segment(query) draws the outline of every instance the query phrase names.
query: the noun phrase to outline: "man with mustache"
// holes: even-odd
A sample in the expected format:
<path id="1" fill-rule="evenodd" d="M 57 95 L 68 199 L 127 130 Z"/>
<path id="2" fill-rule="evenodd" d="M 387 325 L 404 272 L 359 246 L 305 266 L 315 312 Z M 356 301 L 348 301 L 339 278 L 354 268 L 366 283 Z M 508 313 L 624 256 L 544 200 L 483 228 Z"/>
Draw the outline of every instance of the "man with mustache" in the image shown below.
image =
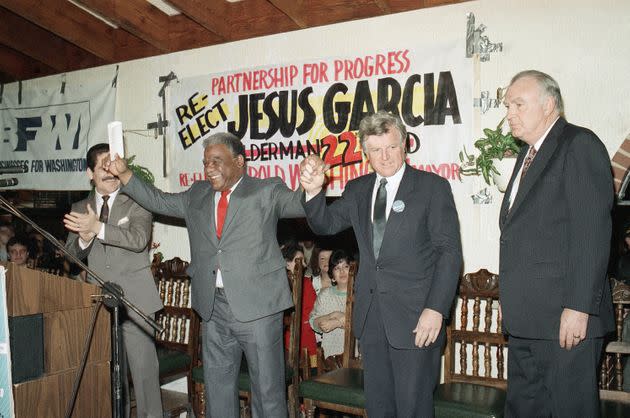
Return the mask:
<path id="1" fill-rule="evenodd" d="M 192 306 L 202 318 L 202 351 L 206 399 L 206 416 L 216 418 L 239 418 L 237 378 L 243 352 L 247 361 L 251 382 L 253 418 L 281 418 L 287 416 L 285 385 L 282 322 L 283 311 L 293 305 L 285 269 L 285 264 L 276 237 L 278 219 L 305 216 L 300 199 L 302 193 L 291 191 L 279 178 L 261 179 L 249 177 L 246 173 L 245 149 L 240 140 L 231 133 L 217 133 L 206 138 L 203 143 L 203 165 L 207 180 L 197 181 L 186 191 L 179 193 L 165 193 L 144 182 L 132 174 L 124 160 L 118 158 L 108 165 L 110 171 L 118 176 L 124 185 L 121 191 L 131 196 L 145 208 L 161 214 L 185 219 L 189 235 L 191 259 L 187 272 L 192 279 Z"/>
<path id="2" fill-rule="evenodd" d="M 528 70 L 517 74 L 512 79 L 504 100 L 512 134 L 527 144 L 520 153 L 503 201 L 500 214 L 500 298 L 503 330 L 509 335 L 508 353 L 508 390 L 505 411 L 506 417 L 598 417 L 600 413 L 597 383 L 597 375 L 604 335 L 614 329 L 610 287 L 606 276 L 611 234 L 611 212 L 613 201 L 613 187 L 610 162 L 606 148 L 592 131 L 569 123 L 565 120 L 562 96 L 557 81 L 541 71 Z"/>
<path id="3" fill-rule="evenodd" d="M 95 189 L 86 199 L 73 204 L 71 213 L 65 215 L 64 224 L 70 232 L 66 244 L 69 251 L 81 259 L 87 257 L 89 267 L 104 280 L 117 284 L 122 288 L 125 296 L 149 316 L 163 307 L 150 270 L 149 249 L 152 227 L 152 215 L 127 196 L 119 193 L 121 184 L 118 178 L 103 168 L 103 162 L 110 159 L 108 144 L 102 143 L 90 148 L 87 154 L 87 173 Z M 161 418 L 163 414 L 159 381 L 159 368 L 152 328 L 134 312 L 126 310 L 121 308 L 123 339 L 127 361 L 131 374 L 137 406 L 137 417 Z M 129 415 L 128 383 L 125 378 L 126 417 Z M 127 376 L 124 366 L 122 376 Z"/>

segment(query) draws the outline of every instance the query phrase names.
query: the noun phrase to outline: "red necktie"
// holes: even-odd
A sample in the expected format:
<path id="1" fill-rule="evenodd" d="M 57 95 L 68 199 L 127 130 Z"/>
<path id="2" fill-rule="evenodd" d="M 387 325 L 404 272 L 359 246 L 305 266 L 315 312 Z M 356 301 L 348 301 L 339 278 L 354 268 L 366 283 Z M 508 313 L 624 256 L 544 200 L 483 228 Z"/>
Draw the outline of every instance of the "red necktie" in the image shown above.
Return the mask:
<path id="1" fill-rule="evenodd" d="M 225 190 L 221 192 L 221 196 L 218 203 L 217 213 L 216 230 L 217 234 L 217 238 L 220 239 L 222 234 L 222 231 L 226 215 L 228 205 L 228 201 L 227 197 L 231 190 Z"/>

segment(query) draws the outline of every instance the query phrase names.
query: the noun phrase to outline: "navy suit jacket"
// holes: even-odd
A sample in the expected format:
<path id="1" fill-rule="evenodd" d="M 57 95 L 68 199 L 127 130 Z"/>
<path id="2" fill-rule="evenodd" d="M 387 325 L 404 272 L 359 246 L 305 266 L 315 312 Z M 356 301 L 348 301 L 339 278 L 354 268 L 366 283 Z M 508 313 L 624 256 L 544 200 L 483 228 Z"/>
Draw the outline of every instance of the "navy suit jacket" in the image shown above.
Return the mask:
<path id="1" fill-rule="evenodd" d="M 358 242 L 360 254 L 359 270 L 355 282 L 355 298 L 353 318 L 353 331 L 356 337 L 361 337 L 370 304 L 378 302 L 389 343 L 394 347 L 410 349 L 416 348 L 414 331 L 423 308 L 431 308 L 448 317 L 454 297 L 462 262 L 458 217 L 448 182 L 435 174 L 419 171 L 407 165 L 394 201 L 404 202 L 404 211 L 390 210 L 379 256 L 375 259 L 372 243 L 372 224 L 371 220 L 372 194 L 376 178 L 374 173 L 349 181 L 341 197 L 327 207 L 323 191 L 304 204 L 306 216 L 313 231 L 320 234 L 333 234 L 352 226 Z M 442 343 L 440 338 L 435 344 Z"/>
<path id="2" fill-rule="evenodd" d="M 561 117 L 553 126 L 521 182 L 512 206 L 509 210 L 509 199 L 514 181 L 528 148 L 523 146 L 504 197 L 500 215 L 501 238 L 500 243 L 500 296 L 503 318 L 503 330 L 516 337 L 538 339 L 559 339 L 559 327 L 562 310 L 568 308 L 589 314 L 587 337 L 599 337 L 612 330 L 614 326 L 610 287 L 606 275 L 609 256 L 611 232 L 611 212 L 614 194 L 609 156 L 603 144 L 592 131 L 570 124 Z"/>

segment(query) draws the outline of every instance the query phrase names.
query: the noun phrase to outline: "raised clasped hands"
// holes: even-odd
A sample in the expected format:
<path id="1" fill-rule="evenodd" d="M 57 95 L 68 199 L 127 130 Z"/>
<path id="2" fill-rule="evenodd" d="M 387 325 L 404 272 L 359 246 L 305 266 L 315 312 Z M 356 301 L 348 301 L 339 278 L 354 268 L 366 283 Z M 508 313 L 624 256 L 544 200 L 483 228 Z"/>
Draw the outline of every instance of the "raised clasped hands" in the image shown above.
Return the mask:
<path id="1" fill-rule="evenodd" d="M 313 196 L 320 192 L 325 182 L 325 173 L 329 168 L 319 156 L 315 155 L 310 155 L 300 163 L 300 183 L 308 195 Z"/>

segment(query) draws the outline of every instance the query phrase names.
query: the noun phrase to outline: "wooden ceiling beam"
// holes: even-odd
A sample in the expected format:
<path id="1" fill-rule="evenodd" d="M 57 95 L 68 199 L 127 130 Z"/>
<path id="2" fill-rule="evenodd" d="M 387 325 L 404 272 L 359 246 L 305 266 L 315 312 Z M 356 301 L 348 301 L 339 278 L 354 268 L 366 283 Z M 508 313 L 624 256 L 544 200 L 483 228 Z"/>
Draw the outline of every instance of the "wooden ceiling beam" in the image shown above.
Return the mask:
<path id="1" fill-rule="evenodd" d="M 154 6 L 145 0 L 75 0 L 80 4 L 104 17 L 123 29 L 153 46 L 163 53 L 171 52 L 171 48 L 168 35 L 168 19 L 166 15 Z"/>
<path id="2" fill-rule="evenodd" d="M 289 17 L 280 11 L 266 0 L 247 0 L 230 4 L 231 12 L 231 31 L 233 40 L 239 40 L 273 34 L 279 34 L 299 29 L 299 26 Z"/>
<path id="3" fill-rule="evenodd" d="M 7 77 L 2 77 L 7 81 L 21 81 L 53 74 L 57 72 L 56 70 L 21 53 L 11 48 L 1 45 L 0 46 L 0 73 L 3 73 Z"/>
<path id="4" fill-rule="evenodd" d="M 269 2 L 286 15 L 301 28 L 303 29 L 308 27 L 307 19 L 307 15 L 306 11 L 304 7 L 304 0 L 268 0 Z"/>
<path id="5" fill-rule="evenodd" d="M 0 43 L 24 54 L 60 72 L 103 65 L 105 61 L 76 46 L 28 21 L 0 6 Z"/>
<path id="6" fill-rule="evenodd" d="M 165 53 L 211 45 L 220 42 L 222 39 L 183 14 L 169 16 L 145 0 L 77 0 L 81 4 L 107 18 L 117 25 Z"/>
<path id="7" fill-rule="evenodd" d="M 389 0 L 374 0 L 374 1 L 379 8 L 385 13 L 383 14 L 388 14 L 392 13 L 391 5 L 390 4 Z"/>
<path id="8" fill-rule="evenodd" d="M 168 0 L 168 3 L 179 10 L 189 18 L 213 33 L 220 37 L 222 41 L 229 41 L 233 39 L 231 35 L 231 5 L 224 0 Z"/>
<path id="9" fill-rule="evenodd" d="M 114 29 L 87 12 L 73 5 L 66 0 L 47 0 L 44 8 L 40 0 L 0 0 L 0 5 L 64 39 L 108 62 L 116 62 L 159 54 L 159 50 L 144 42 L 138 42 L 135 36 L 121 29 Z M 124 45 L 134 44 L 134 50 L 125 49 Z"/>

